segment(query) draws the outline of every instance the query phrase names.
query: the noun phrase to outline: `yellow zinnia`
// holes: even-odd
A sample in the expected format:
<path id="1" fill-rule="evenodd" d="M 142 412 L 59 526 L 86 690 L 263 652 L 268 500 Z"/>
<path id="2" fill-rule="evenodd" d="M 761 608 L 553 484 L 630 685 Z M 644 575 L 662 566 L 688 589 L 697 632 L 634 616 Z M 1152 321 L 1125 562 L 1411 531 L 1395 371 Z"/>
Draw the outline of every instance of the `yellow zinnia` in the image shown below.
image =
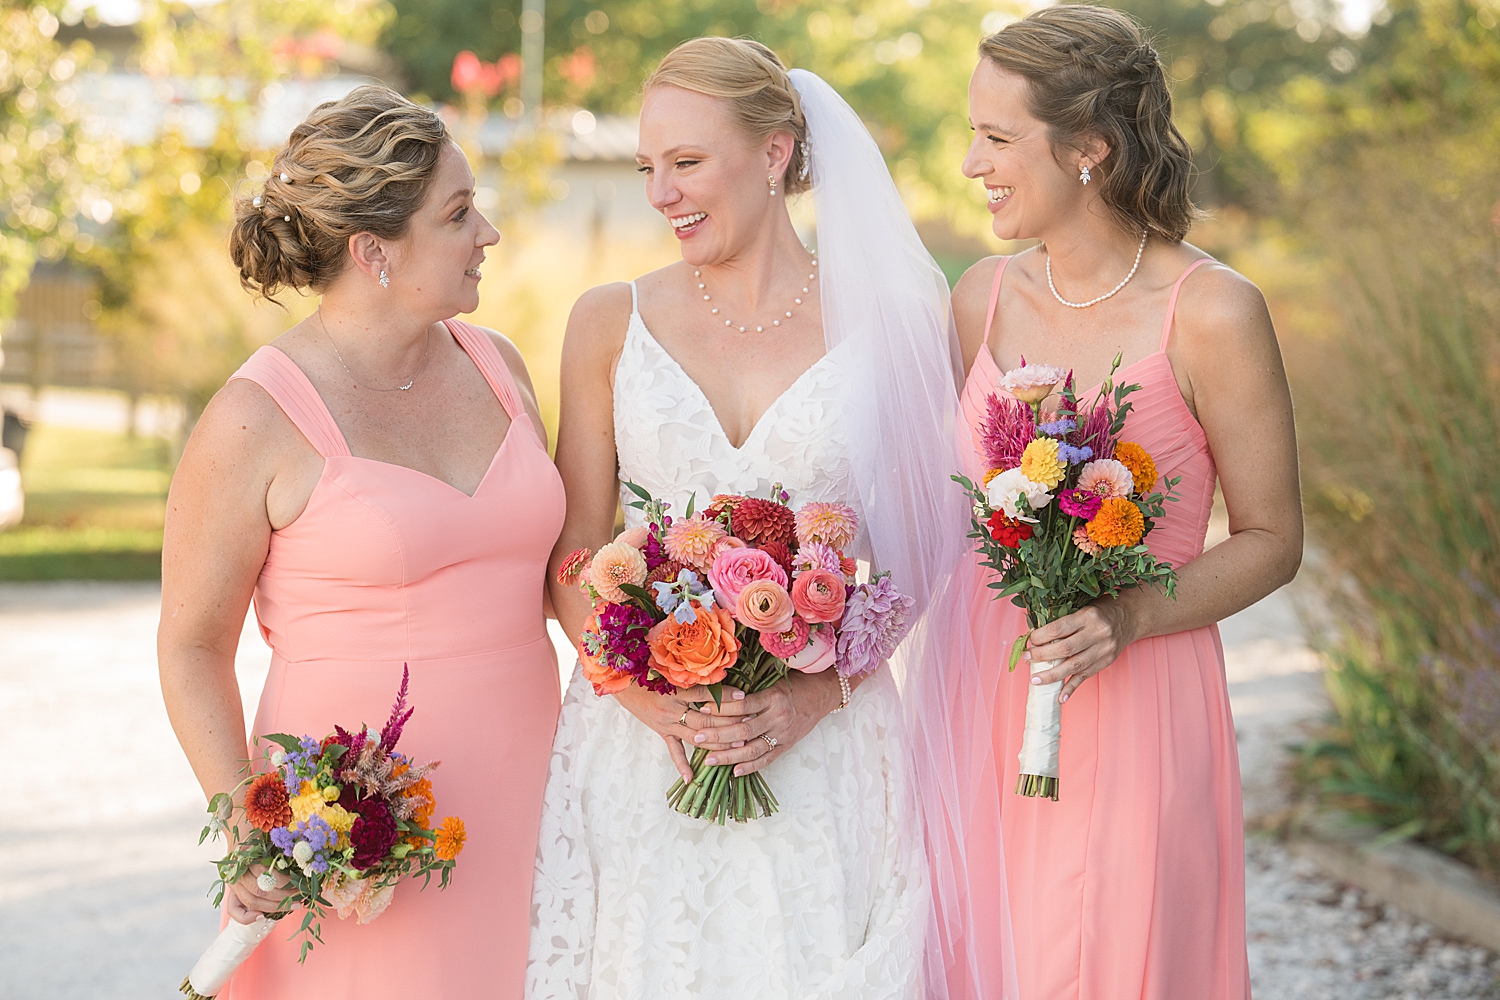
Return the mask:
<path id="1" fill-rule="evenodd" d="M 1045 486 L 1050 489 L 1056 487 L 1066 476 L 1066 463 L 1059 458 L 1058 442 L 1052 438 L 1041 437 L 1033 440 L 1023 451 L 1020 468 L 1023 474 L 1028 480 Z"/>
<path id="2" fill-rule="evenodd" d="M 998 468 L 993 468 L 984 473 L 983 480 L 983 485 L 988 486 L 991 481 L 1005 470 Z"/>
<path id="3" fill-rule="evenodd" d="M 1140 541 L 1144 533 L 1144 517 L 1135 503 L 1127 499 L 1115 497 L 1105 500 L 1098 513 L 1086 526 L 1088 537 L 1096 544 L 1102 547 L 1110 547 L 1134 545 Z"/>
<path id="4" fill-rule="evenodd" d="M 1150 454 L 1139 444 L 1132 442 L 1119 442 L 1115 449 L 1114 459 L 1126 467 L 1132 475 L 1135 492 L 1143 496 L 1151 494 L 1158 478 L 1158 471 Z"/>

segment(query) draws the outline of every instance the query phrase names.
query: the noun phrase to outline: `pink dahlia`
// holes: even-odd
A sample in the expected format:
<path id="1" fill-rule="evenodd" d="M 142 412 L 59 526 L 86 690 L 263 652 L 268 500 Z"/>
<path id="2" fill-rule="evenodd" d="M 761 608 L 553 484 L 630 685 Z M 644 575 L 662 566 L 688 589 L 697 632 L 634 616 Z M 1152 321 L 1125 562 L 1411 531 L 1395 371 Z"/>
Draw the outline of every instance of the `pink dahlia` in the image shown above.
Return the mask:
<path id="1" fill-rule="evenodd" d="M 701 569 L 710 564 L 718 541 L 727 534 L 722 526 L 715 521 L 707 519 L 700 513 L 693 517 L 676 520 L 667 528 L 663 541 L 668 556 L 676 561 Z"/>
<path id="2" fill-rule="evenodd" d="M 798 576 L 810 570 L 820 569 L 831 573 L 843 575 L 841 554 L 829 545 L 819 542 L 809 542 L 802 546 L 792 560 L 793 575 Z"/>
<path id="3" fill-rule="evenodd" d="M 584 547 L 574 551 L 563 561 L 557 572 L 557 580 L 563 587 L 571 587 L 578 583 L 581 576 L 589 564 L 593 553 L 591 549 Z"/>
<path id="4" fill-rule="evenodd" d="M 628 599 L 627 595 L 619 588 L 623 585 L 640 586 L 645 582 L 648 572 L 645 558 L 639 549 L 627 543 L 616 541 L 605 545 L 596 553 L 589 569 L 589 580 L 601 599 L 611 603 L 622 603 Z"/>
<path id="5" fill-rule="evenodd" d="M 845 677 L 871 673 L 894 652 L 907 630 L 907 617 L 914 603 L 913 598 L 898 591 L 887 574 L 877 580 L 854 589 L 848 600 L 837 638 L 838 671 Z"/>
<path id="6" fill-rule="evenodd" d="M 1077 485 L 1077 491 L 1094 495 L 1102 501 L 1107 499 L 1128 497 L 1133 490 L 1133 477 L 1127 468 L 1121 463 L 1112 459 L 1101 459 L 1090 462 L 1083 467 Z"/>
<path id="7" fill-rule="evenodd" d="M 812 502 L 805 505 L 797 511 L 794 518 L 796 536 L 800 546 L 806 546 L 812 543 L 822 543 L 835 549 L 842 549 L 852 541 L 858 529 L 858 517 L 853 508 L 843 503 Z"/>

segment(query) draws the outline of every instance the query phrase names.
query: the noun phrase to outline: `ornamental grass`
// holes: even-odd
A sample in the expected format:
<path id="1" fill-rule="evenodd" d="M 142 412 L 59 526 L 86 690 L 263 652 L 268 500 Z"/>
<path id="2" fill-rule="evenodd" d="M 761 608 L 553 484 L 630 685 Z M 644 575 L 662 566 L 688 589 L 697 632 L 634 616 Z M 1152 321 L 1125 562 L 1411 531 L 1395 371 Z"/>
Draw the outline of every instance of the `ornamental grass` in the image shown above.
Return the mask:
<path id="1" fill-rule="evenodd" d="M 1343 632 L 1326 645 L 1326 683 L 1338 717 L 1324 738 L 1306 746 L 1304 775 L 1313 777 L 1325 801 L 1361 812 L 1389 828 L 1389 839 L 1416 838 L 1493 874 L 1500 874 L 1500 392 L 1500 184 L 1487 167 L 1448 187 L 1423 182 L 1433 169 L 1424 144 L 1419 155 L 1393 150 L 1368 151 L 1344 166 L 1347 187 L 1327 189 L 1309 226 L 1329 253 L 1328 325 L 1295 343 L 1289 356 L 1296 390 L 1309 526 L 1322 553 Z"/>

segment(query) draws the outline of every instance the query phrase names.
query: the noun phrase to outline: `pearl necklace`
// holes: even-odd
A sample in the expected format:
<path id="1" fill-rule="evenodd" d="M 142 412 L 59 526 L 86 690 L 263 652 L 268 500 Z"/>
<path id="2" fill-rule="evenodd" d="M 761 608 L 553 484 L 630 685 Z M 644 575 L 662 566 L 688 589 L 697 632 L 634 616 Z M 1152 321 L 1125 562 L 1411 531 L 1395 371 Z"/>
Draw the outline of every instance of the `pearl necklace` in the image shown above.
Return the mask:
<path id="1" fill-rule="evenodd" d="M 1050 257 L 1049 253 L 1046 262 L 1046 271 L 1048 283 L 1052 293 L 1058 302 L 1066 306 L 1077 309 L 1086 308 L 1110 298 L 1120 291 L 1133 277 L 1139 266 L 1147 239 L 1149 231 L 1143 231 L 1134 263 L 1126 277 L 1110 291 L 1086 302 L 1077 303 L 1066 300 L 1058 292 L 1053 281 Z"/>
<path id="2" fill-rule="evenodd" d="M 703 301 L 711 303 L 711 296 L 707 293 L 705 284 L 701 279 L 701 270 L 695 269 L 694 276 L 698 280 L 697 287 L 703 294 Z M 814 269 L 808 276 L 809 284 L 816 279 L 818 261 L 816 257 L 816 251 L 808 251 L 812 256 L 811 264 Z M 730 319 L 725 319 L 723 324 L 727 327 L 733 327 L 737 325 Z M 772 327 L 779 327 L 781 323 L 781 318 L 772 319 Z M 789 319 L 794 315 L 791 310 L 785 310 L 783 318 Z M 800 297 L 795 297 L 793 305 L 802 305 L 804 300 Z M 718 315 L 721 310 L 717 307 L 711 307 L 711 315 Z M 757 325 L 754 330 L 759 333 L 765 332 L 765 326 Z M 802 294 L 810 294 L 810 284 L 802 288 Z M 746 332 L 747 327 L 742 325 L 737 327 L 739 332 Z"/>

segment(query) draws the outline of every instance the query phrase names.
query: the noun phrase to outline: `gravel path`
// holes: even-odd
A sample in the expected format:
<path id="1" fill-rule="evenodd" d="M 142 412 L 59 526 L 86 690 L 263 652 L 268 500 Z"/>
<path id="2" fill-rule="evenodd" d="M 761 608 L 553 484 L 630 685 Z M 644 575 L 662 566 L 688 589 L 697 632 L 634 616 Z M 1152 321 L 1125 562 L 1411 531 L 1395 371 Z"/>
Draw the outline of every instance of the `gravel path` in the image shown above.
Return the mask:
<path id="1" fill-rule="evenodd" d="M 6 810 L 0 811 L 0 853 L 10 861 L 0 882 L 0 1000 L 166 1000 L 218 926 L 203 894 L 212 878 L 213 845 L 195 846 L 202 819 L 200 793 L 167 723 L 156 678 L 153 644 L 160 590 L 152 584 L 0 584 L 0 759 L 25 761 L 9 778 Z M 1499 996 L 1500 960 L 1486 952 L 1440 940 L 1414 922 L 1358 893 L 1329 883 L 1271 841 L 1251 839 L 1247 868 L 1251 975 L 1258 1000 L 1462 1000 Z M 1279 807 L 1281 745 L 1296 740 L 1298 722 L 1323 710 L 1316 661 L 1301 645 L 1290 599 L 1283 591 L 1225 623 L 1222 632 L 1244 768 L 1248 815 Z M 248 624 L 236 663 L 247 704 L 254 705 L 269 655 Z"/>

